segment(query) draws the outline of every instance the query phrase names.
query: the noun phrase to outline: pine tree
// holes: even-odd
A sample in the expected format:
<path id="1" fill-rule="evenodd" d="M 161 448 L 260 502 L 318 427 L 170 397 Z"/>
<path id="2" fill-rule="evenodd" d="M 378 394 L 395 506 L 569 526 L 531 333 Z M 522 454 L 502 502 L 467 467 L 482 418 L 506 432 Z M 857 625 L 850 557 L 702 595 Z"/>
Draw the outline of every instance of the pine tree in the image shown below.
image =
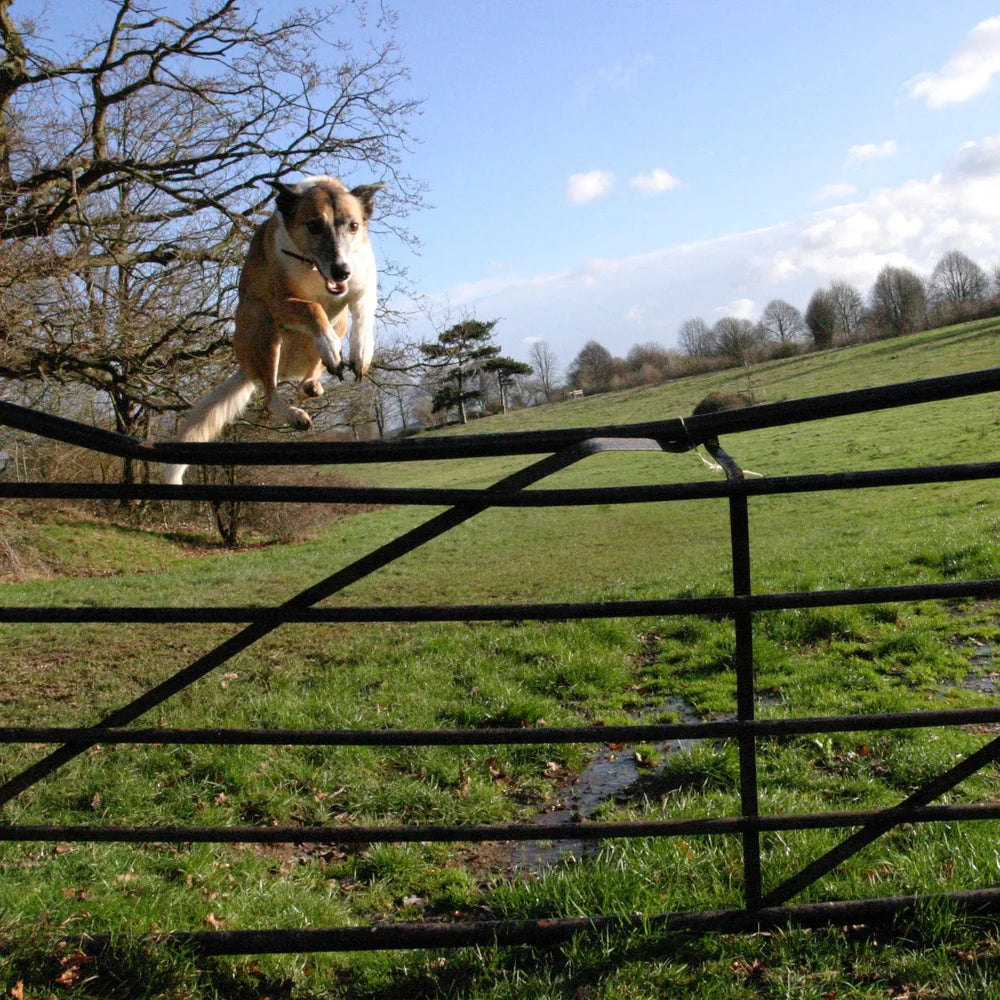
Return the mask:
<path id="1" fill-rule="evenodd" d="M 481 390 L 473 387 L 476 376 L 482 371 L 486 363 L 498 355 L 501 348 L 492 342 L 494 328 L 498 320 L 485 321 L 467 319 L 450 327 L 438 335 L 437 342 L 423 343 L 418 347 L 432 367 L 440 370 L 440 380 L 432 398 L 432 412 L 437 413 L 456 408 L 462 425 L 468 422 L 467 404 L 481 397 Z"/>

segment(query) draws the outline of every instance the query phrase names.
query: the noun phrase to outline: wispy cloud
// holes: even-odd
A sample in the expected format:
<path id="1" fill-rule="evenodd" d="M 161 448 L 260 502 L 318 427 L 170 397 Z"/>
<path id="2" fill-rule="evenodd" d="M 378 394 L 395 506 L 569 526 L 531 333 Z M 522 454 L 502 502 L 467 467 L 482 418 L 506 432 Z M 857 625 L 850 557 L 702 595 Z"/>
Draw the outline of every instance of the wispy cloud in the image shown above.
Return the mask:
<path id="1" fill-rule="evenodd" d="M 898 151 L 896 140 L 887 140 L 881 143 L 873 143 L 854 145 L 848 151 L 845 164 L 849 166 L 878 159 L 885 159 L 896 155 Z"/>
<path id="2" fill-rule="evenodd" d="M 864 201 L 827 209 L 801 222 L 796 236 L 788 239 L 788 245 L 769 258 L 761 274 L 782 281 L 797 275 L 840 275 L 859 282 L 871 281 L 884 263 L 904 264 L 927 272 L 945 251 L 958 247 L 973 256 L 995 256 L 1000 248 L 1000 135 L 964 144 L 946 169 L 926 180 L 912 179 L 895 188 L 875 189 Z"/>
<path id="3" fill-rule="evenodd" d="M 665 192 L 677 187 L 680 182 L 677 178 L 664 168 L 656 167 L 650 173 L 636 176 L 630 180 L 630 185 L 642 194 L 653 194 Z"/>
<path id="4" fill-rule="evenodd" d="M 592 171 L 574 174 L 569 177 L 567 184 L 567 199 L 573 204 L 583 204 L 604 196 L 612 190 L 614 183 L 614 175 L 608 170 L 593 170 Z"/>
<path id="5" fill-rule="evenodd" d="M 1000 74 L 1000 15 L 982 21 L 974 27 L 961 45 L 938 71 L 921 73 L 905 84 L 908 96 L 915 99 L 922 99 L 928 108 L 937 109 L 947 105 L 966 102 L 986 91 L 995 75 Z"/>
<path id="6" fill-rule="evenodd" d="M 856 187 L 848 183 L 830 183 L 818 189 L 812 196 L 813 201 L 830 201 L 847 199 L 853 196 L 856 192 Z"/>
<path id="7" fill-rule="evenodd" d="M 594 76 L 580 87 L 578 96 L 581 104 L 587 104 L 593 97 L 610 92 L 626 92 L 634 89 L 643 70 L 655 62 L 654 57 L 647 52 L 634 56 L 629 62 L 619 62 L 597 70 Z"/>
<path id="8" fill-rule="evenodd" d="M 754 319 L 762 303 L 779 296 L 803 308 L 814 290 L 839 277 L 866 292 L 884 264 L 910 267 L 926 275 L 945 252 L 957 248 L 985 264 L 1000 258 L 1000 134 L 962 145 L 943 168 L 924 178 L 914 178 L 896 186 L 875 189 L 860 199 L 829 206 L 775 226 L 619 258 L 582 261 L 556 272 L 487 278 L 448 290 L 453 305 L 474 307 L 483 315 L 502 315 L 512 335 L 545 329 L 544 339 L 563 357 L 573 356 L 587 336 L 595 336 L 614 353 L 623 354 L 631 344 L 652 339 L 671 344 L 683 319 L 700 315 L 712 321 L 725 314 Z"/>

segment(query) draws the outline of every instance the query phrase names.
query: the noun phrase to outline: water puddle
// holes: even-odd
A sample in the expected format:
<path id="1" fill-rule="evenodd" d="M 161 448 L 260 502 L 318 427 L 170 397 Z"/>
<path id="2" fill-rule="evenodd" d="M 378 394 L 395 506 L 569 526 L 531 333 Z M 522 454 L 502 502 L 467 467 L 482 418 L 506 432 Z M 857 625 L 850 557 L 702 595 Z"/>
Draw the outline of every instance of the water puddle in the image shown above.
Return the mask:
<path id="1" fill-rule="evenodd" d="M 985 694 L 1000 694 L 1000 649 L 990 644 L 978 645 L 970 657 L 970 671 L 960 685 L 964 690 Z"/>
<path id="2" fill-rule="evenodd" d="M 633 745 L 609 744 L 601 747 L 584 770 L 563 788 L 560 797 L 528 822 L 551 824 L 569 824 L 589 819 L 603 805 L 656 774 L 658 769 L 640 766 Z M 597 852 L 601 846 L 599 841 L 560 840 L 556 841 L 522 841 L 513 846 L 510 862 L 522 871 L 538 873 L 556 864 Z M 683 723 L 700 721 L 689 704 L 678 698 L 670 698 L 665 704 L 647 709 L 635 722 L 654 713 L 676 713 Z M 688 749 L 698 744 L 700 739 L 666 740 L 658 746 L 665 753 Z"/>

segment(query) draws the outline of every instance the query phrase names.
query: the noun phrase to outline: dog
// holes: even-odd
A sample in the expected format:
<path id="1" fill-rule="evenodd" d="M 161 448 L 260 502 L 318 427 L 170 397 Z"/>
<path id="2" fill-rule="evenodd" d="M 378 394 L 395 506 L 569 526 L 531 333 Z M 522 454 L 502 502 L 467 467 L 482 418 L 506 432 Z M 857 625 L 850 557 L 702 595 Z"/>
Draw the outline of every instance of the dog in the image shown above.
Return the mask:
<path id="1" fill-rule="evenodd" d="M 755 405 L 752 396 L 741 392 L 727 394 L 713 392 L 701 400 L 694 408 L 691 415 L 694 416 L 744 408 Z M 706 448 L 714 458 L 724 455 L 717 436 L 703 442 Z M 695 453 L 705 466 L 714 471 L 728 471 L 716 461 L 708 461 L 695 446 Z M 749 470 L 739 470 L 740 477 L 747 476 L 762 478 L 763 474 Z M 731 463 L 731 459 L 726 459 Z M 739 469 L 734 465 L 734 469 Z"/>
<path id="2" fill-rule="evenodd" d="M 211 441 L 245 410 L 256 387 L 263 389 L 266 412 L 284 423 L 304 431 L 313 425 L 304 409 L 287 404 L 277 392 L 279 381 L 297 381 L 300 399 L 323 395 L 320 377 L 324 369 L 343 381 L 345 367 L 350 367 L 358 380 L 369 371 L 374 352 L 374 325 L 377 289 L 377 268 L 367 229 L 381 183 L 348 188 L 336 178 L 317 174 L 292 185 L 276 182 L 276 211 L 255 231 L 239 281 L 233 347 L 239 370 L 193 405 L 181 422 L 175 440 L 185 442 Z M 180 484 L 187 465 L 167 465 L 163 481 Z M 350 356 L 342 352 L 350 313 Z"/>

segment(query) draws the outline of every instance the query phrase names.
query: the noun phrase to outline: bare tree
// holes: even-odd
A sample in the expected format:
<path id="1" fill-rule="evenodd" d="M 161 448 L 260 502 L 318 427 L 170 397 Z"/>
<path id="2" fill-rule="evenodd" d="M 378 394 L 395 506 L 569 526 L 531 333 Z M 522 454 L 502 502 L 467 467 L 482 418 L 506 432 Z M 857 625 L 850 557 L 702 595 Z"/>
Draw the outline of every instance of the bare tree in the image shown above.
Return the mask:
<path id="1" fill-rule="evenodd" d="M 337 43 L 334 30 L 345 31 L 346 8 L 296 12 L 267 27 L 256 12 L 243 13 L 235 0 L 217 0 L 177 18 L 151 0 L 116 0 L 106 6 L 108 18 L 85 25 L 85 39 L 59 52 L 40 40 L 35 24 L 13 21 L 10 0 L 0 2 L 0 378 L 86 385 L 106 398 L 118 430 L 144 434 L 151 413 L 184 407 L 207 380 L 204 368 L 226 345 L 236 273 L 256 217 L 270 196 L 267 182 L 292 172 L 363 173 L 393 182 L 384 226 L 420 200 L 419 186 L 398 171 L 416 104 L 397 95 L 407 76 L 391 39 L 391 21 L 381 21 L 367 43 Z"/>
<path id="2" fill-rule="evenodd" d="M 836 280 L 831 283 L 828 293 L 829 300 L 835 312 L 837 333 L 846 340 L 853 340 L 863 327 L 866 319 L 866 312 L 863 299 L 860 293 L 854 286 L 843 280 Z"/>
<path id="3" fill-rule="evenodd" d="M 531 343 L 529 351 L 529 363 L 534 371 L 534 378 L 537 383 L 546 402 L 552 402 L 556 395 L 558 386 L 558 363 L 555 355 L 550 346 L 545 341 L 536 340 Z"/>
<path id="4" fill-rule="evenodd" d="M 373 399 L 374 415 L 380 438 L 397 429 L 404 433 L 419 422 L 414 412 L 419 389 L 420 360 L 418 347 L 398 337 L 393 343 L 379 345 L 368 380 L 377 388 Z"/>
<path id="5" fill-rule="evenodd" d="M 878 329 L 886 336 L 898 336 L 913 332 L 926 326 L 927 303 L 923 281 L 916 273 L 908 269 L 885 265 L 879 273 L 870 294 L 871 312 L 872 319 Z"/>
<path id="6" fill-rule="evenodd" d="M 707 323 L 702 318 L 692 318 L 684 321 L 679 328 L 679 342 L 682 350 L 688 357 L 709 357 L 716 353 L 713 334 Z"/>
<path id="7" fill-rule="evenodd" d="M 805 321 L 813 340 L 814 346 L 818 349 L 825 349 L 832 346 L 837 328 L 837 313 L 835 305 L 829 291 L 824 289 L 817 289 L 811 297 L 805 312 Z"/>
<path id="8" fill-rule="evenodd" d="M 981 301 L 989 296 L 989 280 L 982 268 L 963 253 L 957 250 L 951 250 L 943 255 L 932 272 L 929 284 L 930 298 L 937 304 L 955 304 Z"/>
<path id="9" fill-rule="evenodd" d="M 807 333 L 807 328 L 801 312 L 795 307 L 783 299 L 773 299 L 765 306 L 761 318 L 760 324 L 766 338 L 786 350 L 801 341 Z"/>
<path id="10" fill-rule="evenodd" d="M 716 356 L 727 359 L 737 364 L 749 364 L 758 358 L 763 341 L 761 326 L 747 319 L 732 317 L 724 317 L 717 321 L 712 330 Z"/>
<path id="11" fill-rule="evenodd" d="M 662 383 L 676 376 L 678 365 L 678 357 L 676 353 L 655 342 L 634 345 L 625 357 L 623 365 L 624 377 L 629 384 L 637 385 Z"/>
<path id="12" fill-rule="evenodd" d="M 572 363 L 567 374 L 569 384 L 588 393 L 599 393 L 609 391 L 612 387 L 613 380 L 617 370 L 616 359 L 604 346 L 593 340 L 589 340 L 580 351 Z"/>

